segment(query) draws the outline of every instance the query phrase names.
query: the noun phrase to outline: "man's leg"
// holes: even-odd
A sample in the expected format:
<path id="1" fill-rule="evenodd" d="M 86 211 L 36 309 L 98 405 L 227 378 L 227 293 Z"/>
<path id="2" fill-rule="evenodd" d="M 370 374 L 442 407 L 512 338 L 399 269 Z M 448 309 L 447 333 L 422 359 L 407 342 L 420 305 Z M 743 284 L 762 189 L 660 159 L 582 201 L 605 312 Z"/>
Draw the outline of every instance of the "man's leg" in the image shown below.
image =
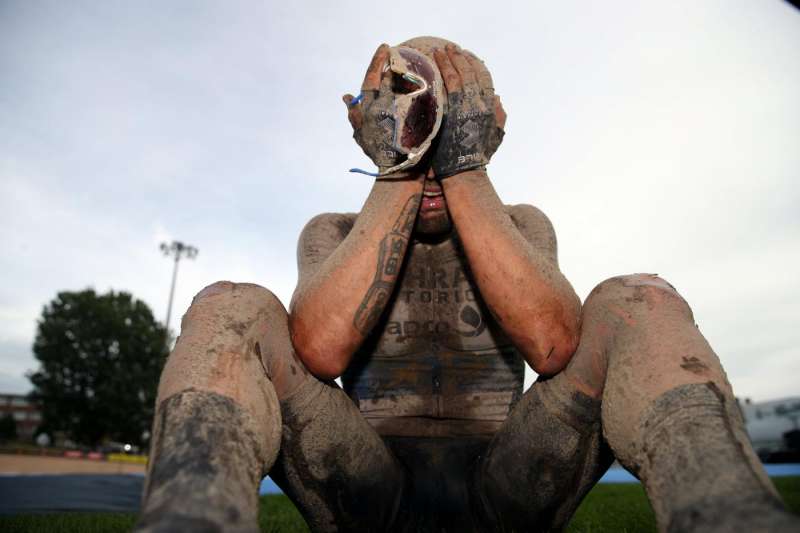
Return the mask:
<path id="1" fill-rule="evenodd" d="M 256 530 L 258 483 L 275 462 L 271 474 L 293 499 L 314 531 L 379 529 L 392 519 L 405 483 L 399 465 L 374 430 L 365 421 L 348 397 L 333 384 L 322 383 L 306 372 L 290 344 L 287 313 L 277 297 L 257 285 L 219 282 L 200 292 L 184 318 L 181 335 L 162 373 L 143 510 L 138 527 L 150 531 L 200 530 L 223 531 Z"/>
<path id="2" fill-rule="evenodd" d="M 565 371 L 565 378 L 596 396 L 602 394 L 604 434 L 619 462 L 642 480 L 654 509 L 660 529 L 666 531 L 797 531 L 798 521 L 783 510 L 783 504 L 752 448 L 733 392 L 718 358 L 698 329 L 689 306 L 671 285 L 654 275 L 639 274 L 611 279 L 597 287 L 590 296 L 585 315 L 587 355 Z"/>
<path id="3" fill-rule="evenodd" d="M 272 338 L 276 324 L 280 324 L 283 307 L 269 291 L 255 285 L 220 282 L 207 287 L 196 296 L 182 321 L 181 335 L 167 361 L 160 380 L 142 512 L 136 528 L 148 531 L 257 531 L 258 484 L 272 464 L 278 452 L 281 422 L 277 396 L 259 355 L 260 343 Z"/>
<path id="4" fill-rule="evenodd" d="M 565 527 L 583 498 L 613 462 L 613 455 L 603 438 L 600 420 L 600 400 L 564 385 L 563 373 L 549 380 L 538 380 L 520 399 L 499 431 L 495 434 L 484 457 L 476 466 L 473 484 L 473 505 L 486 531 L 559 531 Z"/>
<path id="5" fill-rule="evenodd" d="M 661 531 L 715 530 L 724 531 L 787 531 L 797 529 L 796 519 L 785 512 L 775 490 L 750 446 L 733 394 L 716 355 L 697 329 L 688 305 L 668 283 L 652 275 L 635 275 L 610 279 L 593 290 L 584 307 L 580 347 L 564 372 L 533 387 L 540 397 L 566 399 L 561 412 L 573 412 L 576 406 L 602 401 L 602 432 L 620 462 L 642 480 L 654 509 Z M 485 490 L 503 489 L 490 453 L 484 473 Z M 528 400 L 509 420 L 526 416 L 538 421 Z M 516 436 L 506 434 L 508 440 L 542 438 L 529 432 Z M 547 415 L 562 419 L 550 408 Z M 497 449 L 502 452 L 505 446 L 498 441 Z M 545 406 L 557 403 L 545 400 Z"/>
<path id="6" fill-rule="evenodd" d="M 321 382 L 306 372 L 297 360 L 288 365 L 283 365 L 281 372 L 291 375 L 293 382 L 291 389 L 279 394 L 283 425 L 280 452 L 270 475 L 298 507 L 313 532 L 347 531 L 400 531 L 411 520 L 407 509 L 401 507 L 405 501 L 407 479 L 403 468 L 376 431 L 368 424 L 350 398 L 333 382 Z"/>

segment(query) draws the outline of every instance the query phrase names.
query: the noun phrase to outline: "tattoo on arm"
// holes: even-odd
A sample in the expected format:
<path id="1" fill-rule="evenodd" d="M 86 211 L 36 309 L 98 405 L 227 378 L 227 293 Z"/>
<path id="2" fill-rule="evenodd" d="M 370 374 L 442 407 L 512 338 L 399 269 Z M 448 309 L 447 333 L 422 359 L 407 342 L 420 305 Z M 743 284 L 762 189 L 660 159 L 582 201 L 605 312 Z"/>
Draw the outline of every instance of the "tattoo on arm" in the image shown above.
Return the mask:
<path id="1" fill-rule="evenodd" d="M 376 271 L 374 279 L 356 312 L 353 325 L 362 335 L 367 336 L 379 320 L 394 287 L 416 218 L 422 194 L 416 194 L 408 198 L 398 218 L 390 231 L 381 240 L 378 247 L 378 258 Z"/>

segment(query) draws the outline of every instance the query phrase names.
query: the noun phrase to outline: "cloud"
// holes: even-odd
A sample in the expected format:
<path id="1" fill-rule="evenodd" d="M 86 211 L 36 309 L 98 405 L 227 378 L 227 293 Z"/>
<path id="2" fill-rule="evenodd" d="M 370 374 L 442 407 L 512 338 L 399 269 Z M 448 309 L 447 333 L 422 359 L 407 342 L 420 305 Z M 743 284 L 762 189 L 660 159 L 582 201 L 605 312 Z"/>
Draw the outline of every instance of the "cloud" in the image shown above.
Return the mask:
<path id="1" fill-rule="evenodd" d="M 38 366 L 31 356 L 30 352 L 31 346 L 27 339 L 21 341 L 6 339 L 0 339 L 0 391 L 7 393 L 12 393 L 23 394 L 30 391 L 31 385 L 26 376 L 27 372 L 36 370 Z"/>
<path id="2" fill-rule="evenodd" d="M 800 223 L 798 185 L 800 118 L 797 12 L 783 2 L 681 2 L 659 5 L 620 1 L 598 5 L 494 3 L 460 2 L 458 10 L 445 3 L 413 2 L 369 7 L 353 2 L 317 6 L 196 2 L 170 5 L 12 2 L 3 4 L 0 20 L 0 142 L 5 146 L 0 164 L 0 267 L 10 281 L 0 286 L 0 338 L 19 344 L 0 353 L 0 372 L 18 372 L 25 364 L 6 363 L 31 344 L 37 314 L 58 290 L 127 290 L 148 303 L 160 319 L 165 312 L 172 264 L 158 252 L 158 243 L 177 238 L 200 248 L 197 260 L 181 262 L 172 321 L 174 326 L 198 289 L 220 278 L 255 282 L 271 288 L 287 305 L 295 282 L 295 241 L 305 222 L 320 211 L 358 212 L 371 181 L 345 172 L 350 166 L 371 167 L 352 139 L 340 95 L 357 90 L 373 49 L 381 42 L 397 43 L 415 34 L 440 34 L 476 51 L 488 64 L 509 115 L 507 135 L 489 170 L 495 186 L 506 203 L 533 203 L 548 213 L 558 233 L 561 267 L 582 297 L 607 276 L 643 271 L 658 272 L 674 284 L 693 306 L 697 321 L 724 362 L 737 393 L 758 398 L 796 394 L 793 376 L 800 285 L 795 270 Z M 409 13 L 425 13 L 409 24 Z"/>

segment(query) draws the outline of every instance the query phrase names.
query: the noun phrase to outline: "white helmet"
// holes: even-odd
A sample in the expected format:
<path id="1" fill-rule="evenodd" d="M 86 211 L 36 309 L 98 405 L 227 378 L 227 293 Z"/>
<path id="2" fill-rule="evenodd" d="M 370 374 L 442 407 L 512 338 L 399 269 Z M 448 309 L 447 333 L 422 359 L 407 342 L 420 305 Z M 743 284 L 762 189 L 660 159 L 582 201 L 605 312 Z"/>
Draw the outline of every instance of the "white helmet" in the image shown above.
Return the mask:
<path id="1" fill-rule="evenodd" d="M 434 60 L 416 49 L 401 45 L 390 49 L 389 61 L 385 68 L 396 74 L 395 95 L 391 111 L 394 121 L 393 149 L 406 156 L 405 160 L 398 164 L 381 172 L 380 175 L 390 174 L 416 165 L 427 151 L 439 131 L 444 113 L 446 98 L 442 79 Z"/>

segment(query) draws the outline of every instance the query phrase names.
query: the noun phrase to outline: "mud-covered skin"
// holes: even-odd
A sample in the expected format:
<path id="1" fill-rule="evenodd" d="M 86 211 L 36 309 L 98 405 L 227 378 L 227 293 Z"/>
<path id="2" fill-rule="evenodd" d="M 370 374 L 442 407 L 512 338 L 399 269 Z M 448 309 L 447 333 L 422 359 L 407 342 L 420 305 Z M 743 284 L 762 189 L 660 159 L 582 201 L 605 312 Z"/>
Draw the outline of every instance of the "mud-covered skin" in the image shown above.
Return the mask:
<path id="1" fill-rule="evenodd" d="M 720 392 L 719 401 L 732 402 L 733 395 L 718 359 L 698 330 L 688 306 L 669 283 L 653 275 L 639 274 L 609 279 L 596 287 L 583 307 L 580 346 L 565 371 L 548 380 L 540 380 L 523 397 L 500 426 L 483 460 L 465 461 L 462 470 L 470 473 L 472 507 L 464 513 L 475 513 L 485 530 L 552 530 L 564 527 L 584 496 L 611 463 L 610 445 L 616 455 L 633 473 L 642 471 L 642 422 L 646 409 L 662 394 L 690 383 L 714 383 Z M 457 250 L 457 241 L 436 245 L 412 244 L 392 298 L 373 336 L 365 343 L 344 378 L 345 387 L 357 401 L 364 416 L 384 435 L 415 435 L 420 447 L 437 440 L 426 437 L 492 434 L 486 423 L 492 418 L 490 401 L 467 410 L 482 421 L 437 417 L 449 403 L 447 394 L 436 393 L 436 381 L 441 382 L 443 360 L 453 365 L 445 368 L 455 377 L 467 367 L 473 379 L 452 381 L 482 388 L 482 372 L 490 366 L 450 358 L 452 348 L 466 348 L 474 362 L 481 362 L 481 348 L 502 348 L 508 342 L 477 296 L 468 270 Z M 508 211 L 515 224 L 540 253 L 555 258 L 555 239 L 547 218 L 513 208 Z M 413 471 L 424 478 L 411 487 L 435 483 L 450 463 L 439 463 L 439 467 Z M 338 229 L 324 235 L 328 240 L 344 239 L 350 226 L 342 215 L 328 215 Z M 668 472 L 642 478 L 653 499 L 669 500 L 673 494 L 659 492 L 655 479 L 672 475 Z M 687 485 L 680 488 L 684 496 L 702 499 L 715 493 L 707 487 L 702 493 Z M 661 530 L 667 530 L 673 512 L 655 507 Z M 748 444 L 720 437 L 722 445 L 742 447 L 754 457 Z M 762 482 L 756 493 L 772 486 L 761 470 Z M 425 523 L 419 511 L 415 523 L 437 524 L 435 514 Z M 745 435 L 741 421 L 733 421 L 737 436 Z M 700 472 L 695 475 L 716 479 L 720 473 Z M 507 391 L 516 389 L 513 379 L 502 385 Z M 395 526 L 399 528 L 405 515 L 401 512 Z M 319 260 L 315 249 L 307 259 Z M 332 249 L 336 245 L 327 243 L 319 249 Z M 463 312 L 474 305 L 477 313 Z"/>
<path id="2" fill-rule="evenodd" d="M 434 177 L 460 176 L 440 182 L 446 202 L 420 198 L 437 196 L 425 186 L 425 168 L 376 182 L 359 215 L 320 215 L 306 225 L 298 246 L 299 275 L 290 316 L 270 291 L 256 285 L 221 282 L 200 291 L 184 320 L 181 335 L 162 375 L 140 528 L 148 530 L 249 531 L 255 527 L 258 480 L 267 470 L 290 496 L 314 531 L 563 531 L 580 502 L 615 457 L 643 481 L 661 531 L 798 531 L 798 521 L 785 511 L 750 446 L 729 383 L 716 356 L 695 325 L 690 308 L 670 284 L 653 275 L 620 276 L 599 284 L 582 306 L 558 267 L 554 233 L 548 219 L 531 205 L 505 209 L 484 171 L 461 171 L 484 166 L 501 140 L 505 116 L 485 66 L 473 55 L 450 44 L 436 48 L 435 39 L 423 38 L 412 46 L 435 57 L 449 95 L 450 110 L 433 162 Z M 399 156 L 386 145 L 392 125 L 386 113 L 392 78 L 383 74 L 389 47 L 380 46 L 366 75 L 361 105 L 344 98 L 359 143 L 383 170 Z M 425 207 L 447 210 L 454 230 L 436 243 L 413 220 L 425 216 Z M 523 370 L 520 354 L 544 377 L 520 398 Z M 346 392 L 326 380 L 343 374 Z"/>
<path id="3" fill-rule="evenodd" d="M 213 393 L 189 390 L 162 401 L 154 424 L 157 435 L 151 454 L 154 461 L 148 477 L 144 509 L 135 531 L 148 532 L 194 531 L 215 532 L 258 532 L 256 521 L 258 508 L 257 487 L 264 473 L 262 460 L 264 444 L 252 429 L 255 424 L 248 414 L 229 398 Z"/>
<path id="4" fill-rule="evenodd" d="M 396 297 L 377 333 L 360 355 L 360 375 L 379 380 L 395 398 L 414 397 L 414 374 L 390 365 L 400 359 L 410 366 L 420 354 L 422 382 L 416 396 L 424 399 L 438 370 L 451 374 L 453 391 L 470 390 L 482 398 L 459 412 L 459 397 L 444 386 L 435 401 L 406 404 L 363 393 L 380 392 L 372 385 L 355 385 L 364 415 L 341 389 L 308 373 L 293 352 L 285 309 L 269 291 L 255 285 L 221 282 L 204 289 L 193 302 L 161 379 L 150 464 L 139 531 L 249 531 L 255 527 L 258 479 L 268 470 L 291 497 L 314 531 L 546 531 L 563 529 L 586 493 L 615 457 L 644 482 L 661 531 L 797 531 L 797 518 L 786 513 L 747 440 L 730 387 L 718 359 L 696 327 L 689 306 L 667 282 L 651 274 L 614 277 L 595 288 L 583 307 L 580 345 L 566 370 L 548 380 L 539 380 L 515 405 L 499 428 L 481 433 L 464 422 L 492 422 L 490 394 L 517 387 L 516 373 L 494 390 L 487 374 L 513 368 L 504 358 L 481 352 L 486 347 L 502 352 L 506 341 L 476 295 L 469 297 L 470 275 L 461 265 L 455 242 L 446 248 L 412 250 L 407 267 L 424 266 L 422 270 L 402 270 Z M 315 228 L 322 240 L 306 239 L 301 251 L 312 261 L 323 259 L 351 229 L 350 216 L 331 215 Z M 412 420 L 396 407 L 422 409 L 428 427 L 439 427 L 436 433 L 417 432 L 424 425 L 411 426 L 412 437 L 378 435 L 368 408 L 375 398 L 384 419 Z M 550 227 L 542 217 L 516 217 L 512 216 L 522 232 L 546 253 L 554 253 Z M 421 329 L 409 330 L 411 308 L 425 313 Z"/>
<path id="5" fill-rule="evenodd" d="M 792 531 L 800 527 L 797 519 L 786 515 L 775 490 L 750 444 L 730 385 L 718 358 L 696 325 L 690 307 L 671 284 L 653 274 L 636 274 L 611 278 L 598 285 L 586 300 L 582 313 L 583 326 L 579 348 L 565 370 L 550 381 L 573 394 L 579 393 L 599 399 L 602 404 L 601 423 L 604 437 L 619 462 L 642 480 L 654 510 L 660 531 L 709 531 L 712 525 L 720 531 Z M 740 495 L 748 495 L 747 513 L 734 512 L 730 507 L 740 500 Z"/>
<path id="6" fill-rule="evenodd" d="M 632 465 L 647 485 L 653 506 L 658 515 L 670 517 L 665 529 L 670 532 L 697 531 L 710 532 L 786 531 L 799 525 L 785 510 L 771 483 L 765 476 L 760 462 L 747 452 L 748 441 L 737 405 L 727 399 L 713 382 L 683 385 L 662 395 L 648 407 L 640 424 L 641 452 Z M 704 469 L 719 473 L 713 479 L 703 476 Z"/>
<path id="7" fill-rule="evenodd" d="M 262 359 L 261 353 L 271 353 L 275 346 L 287 346 L 286 312 L 275 296 L 257 285 L 219 282 L 207 287 L 196 296 L 183 319 L 181 333 L 161 375 L 141 516 L 136 531 L 256 531 L 258 484 L 275 460 L 280 442 L 281 420 L 277 394 L 270 380 L 273 376 L 287 388 L 293 384 L 284 375 L 290 372 L 293 355 L 290 350 L 281 361 Z"/>
<path id="8" fill-rule="evenodd" d="M 356 311 L 353 322 L 354 326 L 362 335 L 367 336 L 373 329 L 379 320 L 391 295 L 395 282 L 399 276 L 403 261 L 403 256 L 406 250 L 419 208 L 420 196 L 414 195 L 408 198 L 389 233 L 380 242 L 378 248 L 378 256 L 375 275 L 367 293 Z"/>
<path id="9" fill-rule="evenodd" d="M 326 532 L 341 531 L 388 531 L 393 529 L 400 505 L 404 498 L 406 478 L 403 469 L 381 439 L 367 423 L 347 396 L 335 383 L 324 383 L 309 375 L 293 395 L 280 401 L 283 420 L 281 450 L 270 475 L 289 496 L 301 512 L 312 531 Z"/>
<path id="10" fill-rule="evenodd" d="M 557 376 L 548 380 L 539 380 L 526 393 L 501 429 L 495 435 L 476 473 L 474 490 L 481 500 L 482 522 L 487 531 L 557 531 L 564 528 L 584 497 L 613 462 L 613 456 L 603 438 L 600 420 L 600 402 L 564 386 Z"/>

